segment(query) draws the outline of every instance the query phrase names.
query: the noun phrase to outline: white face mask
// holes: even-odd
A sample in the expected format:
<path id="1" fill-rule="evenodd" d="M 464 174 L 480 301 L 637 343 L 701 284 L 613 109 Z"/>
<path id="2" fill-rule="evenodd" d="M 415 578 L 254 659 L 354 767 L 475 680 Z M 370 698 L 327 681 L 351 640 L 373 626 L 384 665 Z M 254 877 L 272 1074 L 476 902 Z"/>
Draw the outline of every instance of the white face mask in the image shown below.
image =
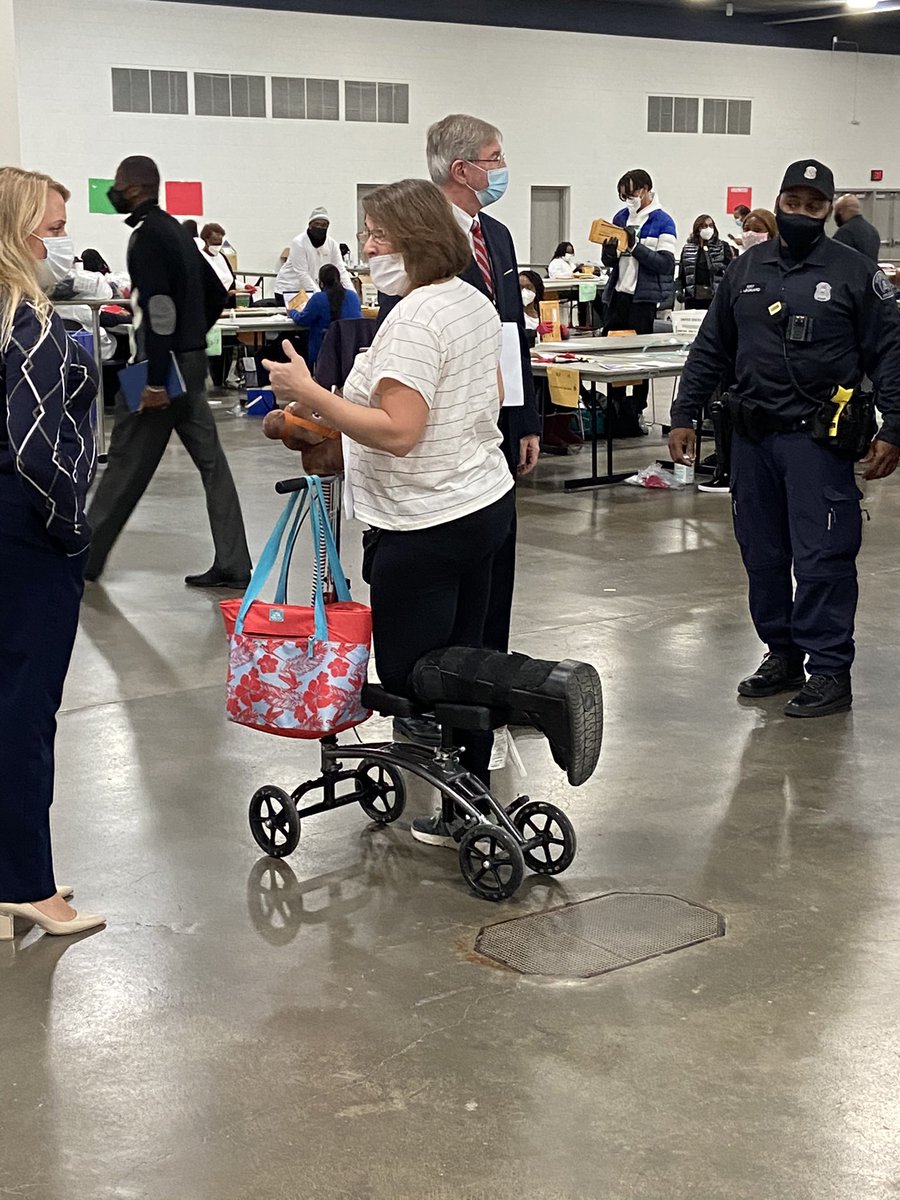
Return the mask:
<path id="1" fill-rule="evenodd" d="M 523 305 L 526 308 L 530 306 L 534 301 L 536 297 L 536 293 L 530 289 L 522 288 L 521 293 Z"/>
<path id="2" fill-rule="evenodd" d="M 212 255 L 219 255 L 222 251 L 222 245 L 209 245 L 207 248 L 208 253 Z"/>
<path id="3" fill-rule="evenodd" d="M 576 260 L 576 255 L 572 252 L 568 252 L 562 257 L 569 263 L 574 263 Z"/>
<path id="4" fill-rule="evenodd" d="M 38 238 L 46 248 L 46 258 L 37 260 L 36 271 L 39 284 L 45 290 L 54 286 L 71 274 L 74 266 L 75 253 L 73 240 L 67 236 Z"/>
<path id="5" fill-rule="evenodd" d="M 711 241 L 714 235 L 714 230 L 708 226 L 699 231 L 700 238 L 705 241 Z"/>
<path id="6" fill-rule="evenodd" d="M 374 256 L 369 259 L 370 274 L 372 282 L 379 291 L 388 296 L 404 296 L 412 290 L 411 282 L 405 268 L 403 255 L 394 253 Z"/>
<path id="7" fill-rule="evenodd" d="M 640 196 L 626 197 L 625 203 L 626 207 L 631 214 L 635 215 L 640 211 L 642 203 L 642 199 Z"/>
<path id="8" fill-rule="evenodd" d="M 769 240 L 767 232 L 761 231 L 745 231 L 742 237 L 742 251 Z"/>

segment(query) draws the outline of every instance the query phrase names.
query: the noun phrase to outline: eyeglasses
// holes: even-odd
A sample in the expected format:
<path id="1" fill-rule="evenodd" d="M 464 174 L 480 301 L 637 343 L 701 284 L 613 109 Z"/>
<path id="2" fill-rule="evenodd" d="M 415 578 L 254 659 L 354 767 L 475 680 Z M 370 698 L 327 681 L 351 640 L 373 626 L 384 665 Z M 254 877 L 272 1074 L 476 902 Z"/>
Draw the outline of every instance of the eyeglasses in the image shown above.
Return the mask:
<path id="1" fill-rule="evenodd" d="M 504 152 L 498 152 L 489 158 L 468 160 L 471 164 L 476 165 L 489 164 L 495 166 L 500 166 L 507 165 Z"/>
<path id="2" fill-rule="evenodd" d="M 374 230 L 362 229 L 357 234 L 357 240 L 362 244 L 369 241 L 376 245 L 382 245 L 389 244 L 390 239 L 384 231 L 380 230 Z"/>

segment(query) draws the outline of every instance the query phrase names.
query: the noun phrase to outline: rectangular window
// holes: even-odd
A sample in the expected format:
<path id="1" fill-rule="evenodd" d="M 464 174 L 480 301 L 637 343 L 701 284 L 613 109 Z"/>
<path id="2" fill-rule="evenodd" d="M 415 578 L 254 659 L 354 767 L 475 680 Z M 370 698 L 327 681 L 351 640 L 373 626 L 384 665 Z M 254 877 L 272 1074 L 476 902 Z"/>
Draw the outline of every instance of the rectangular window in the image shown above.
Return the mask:
<path id="1" fill-rule="evenodd" d="M 272 118 L 299 119 L 306 119 L 306 79 L 280 77 L 272 77 Z"/>
<path id="2" fill-rule="evenodd" d="M 703 133 L 749 135 L 751 131 L 751 120 L 752 102 L 748 100 L 705 98 L 703 110 Z"/>
<path id="3" fill-rule="evenodd" d="M 217 74 L 196 72 L 194 76 L 195 94 L 195 111 L 197 115 L 263 118 L 267 115 L 265 77 L 261 76 Z"/>
<path id="4" fill-rule="evenodd" d="M 187 72 L 174 71 L 122 68 L 111 68 L 113 111 L 162 114 L 188 114 L 187 88 Z"/>
<path id="5" fill-rule="evenodd" d="M 386 123 L 408 123 L 408 93 L 409 89 L 407 84 L 378 83 L 377 99 L 378 121 Z"/>
<path id="6" fill-rule="evenodd" d="M 187 72 L 178 71 L 151 70 L 150 75 L 151 105 L 153 114 L 188 114 Z"/>
<path id="7" fill-rule="evenodd" d="M 717 99 L 705 98 L 703 109 L 703 134 L 726 134 L 728 101 L 724 99 Z"/>
<path id="8" fill-rule="evenodd" d="M 339 80 L 315 79 L 306 79 L 306 111 L 307 119 L 316 120 L 330 120 L 337 121 L 339 117 Z"/>
<path id="9" fill-rule="evenodd" d="M 272 77 L 272 117 L 283 119 L 339 120 L 339 84 L 338 80 Z"/>
<path id="10" fill-rule="evenodd" d="M 377 122 L 377 83 L 346 81 L 344 90 L 345 120 L 350 121 L 360 121 Z"/>
<path id="11" fill-rule="evenodd" d="M 128 112 L 147 113 L 151 112 L 149 71 L 124 68 L 112 68 L 112 103 L 114 112 Z"/>
<path id="12" fill-rule="evenodd" d="M 751 100 L 728 100 L 727 134 L 750 135 L 751 129 Z"/>
<path id="13" fill-rule="evenodd" d="M 680 133 L 698 133 L 699 99 L 695 97 L 674 97 L 673 132 Z"/>
<path id="14" fill-rule="evenodd" d="M 698 133 L 699 109 L 699 97 L 648 96 L 647 132 L 676 133 Z"/>
<path id="15" fill-rule="evenodd" d="M 389 123 L 409 123 L 409 88 L 407 84 L 358 81 L 345 81 L 345 120 L 350 121 Z"/>

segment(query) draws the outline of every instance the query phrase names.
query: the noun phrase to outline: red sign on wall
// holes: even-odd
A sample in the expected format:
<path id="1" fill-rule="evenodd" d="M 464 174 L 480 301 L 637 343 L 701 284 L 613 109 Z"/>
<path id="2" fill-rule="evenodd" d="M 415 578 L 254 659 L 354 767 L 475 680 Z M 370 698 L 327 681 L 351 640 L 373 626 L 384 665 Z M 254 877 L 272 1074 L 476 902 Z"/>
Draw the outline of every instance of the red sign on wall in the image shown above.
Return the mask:
<path id="1" fill-rule="evenodd" d="M 172 215 L 198 217 L 203 215 L 203 202 L 202 183 L 190 181 L 167 181 L 165 186 L 166 192 L 166 209 Z"/>
<path id="2" fill-rule="evenodd" d="M 752 208 L 752 188 L 746 187 L 727 187 L 727 199 L 726 210 L 728 214 L 732 214 L 737 206 L 742 205 Z"/>

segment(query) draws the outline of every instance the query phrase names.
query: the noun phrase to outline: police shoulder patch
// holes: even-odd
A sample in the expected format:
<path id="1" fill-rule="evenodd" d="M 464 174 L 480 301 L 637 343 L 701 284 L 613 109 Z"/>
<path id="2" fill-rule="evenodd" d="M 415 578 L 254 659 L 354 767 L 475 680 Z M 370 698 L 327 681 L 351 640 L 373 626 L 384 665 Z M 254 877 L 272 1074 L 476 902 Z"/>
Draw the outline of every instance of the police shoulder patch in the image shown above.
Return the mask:
<path id="1" fill-rule="evenodd" d="M 885 274 L 883 270 L 879 269 L 874 275 L 872 281 L 873 290 L 878 297 L 883 300 L 892 300 L 894 297 L 894 286 Z"/>

